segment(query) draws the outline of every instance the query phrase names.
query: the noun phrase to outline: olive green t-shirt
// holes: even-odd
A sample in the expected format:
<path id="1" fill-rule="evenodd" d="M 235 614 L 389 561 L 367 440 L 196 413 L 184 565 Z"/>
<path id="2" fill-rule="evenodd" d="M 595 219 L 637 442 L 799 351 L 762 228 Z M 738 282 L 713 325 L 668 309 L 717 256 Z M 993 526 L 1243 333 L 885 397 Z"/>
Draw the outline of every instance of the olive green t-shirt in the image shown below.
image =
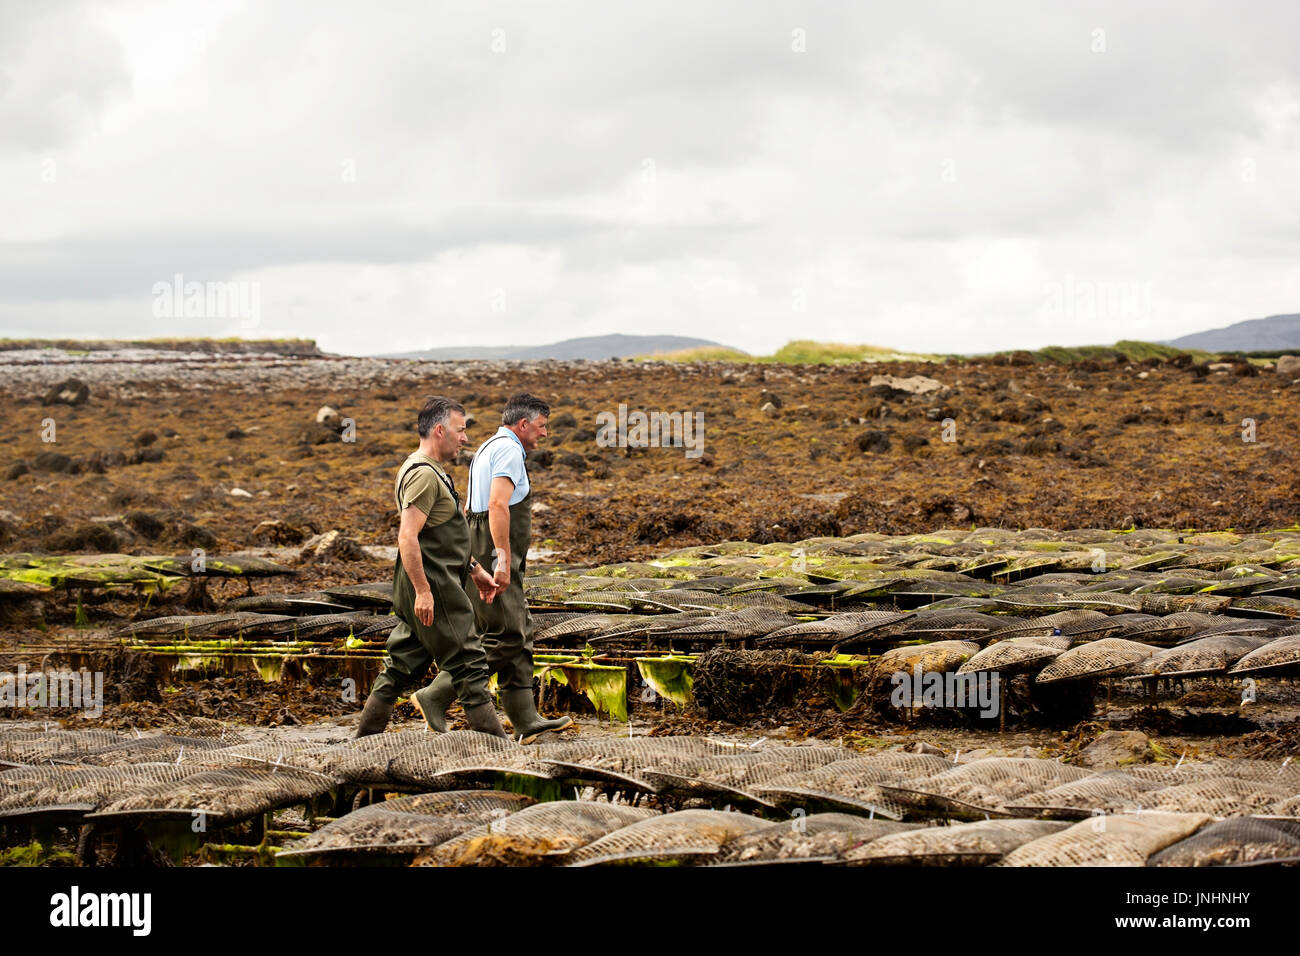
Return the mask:
<path id="1" fill-rule="evenodd" d="M 417 451 L 408 456 L 395 480 L 395 497 L 400 511 L 410 506 L 416 507 L 426 514 L 426 524 L 436 526 L 453 517 L 457 508 L 445 472 L 439 463 Z M 425 463 L 433 467 L 424 467 Z"/>

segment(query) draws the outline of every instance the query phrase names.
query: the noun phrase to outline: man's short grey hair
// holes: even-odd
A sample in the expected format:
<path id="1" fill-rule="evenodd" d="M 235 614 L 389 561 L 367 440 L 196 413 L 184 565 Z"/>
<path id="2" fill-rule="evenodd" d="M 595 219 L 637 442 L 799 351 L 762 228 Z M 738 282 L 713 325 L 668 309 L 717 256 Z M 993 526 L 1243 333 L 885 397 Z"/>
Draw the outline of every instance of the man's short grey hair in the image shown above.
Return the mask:
<path id="1" fill-rule="evenodd" d="M 450 398 L 439 396 L 427 396 L 417 418 L 417 431 L 421 438 L 427 437 L 433 427 L 440 424 L 446 425 L 452 412 L 465 413 L 465 408 L 461 403 Z"/>
<path id="2" fill-rule="evenodd" d="M 528 393 L 519 393 L 509 398 L 502 415 L 502 423 L 507 426 L 514 426 L 523 419 L 531 421 L 540 416 L 545 416 L 549 417 L 551 409 L 548 403 Z"/>

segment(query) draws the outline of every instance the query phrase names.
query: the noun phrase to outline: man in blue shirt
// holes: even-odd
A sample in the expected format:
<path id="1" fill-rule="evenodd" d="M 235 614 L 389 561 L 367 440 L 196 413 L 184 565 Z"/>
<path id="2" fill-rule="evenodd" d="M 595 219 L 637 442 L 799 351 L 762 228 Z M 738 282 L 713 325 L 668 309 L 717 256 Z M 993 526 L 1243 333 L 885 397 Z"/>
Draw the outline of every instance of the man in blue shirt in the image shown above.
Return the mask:
<path id="1" fill-rule="evenodd" d="M 563 729 L 573 723 L 568 716 L 548 721 L 537 713 L 533 690 L 533 627 L 523 590 L 527 554 L 531 537 L 531 488 L 524 458 L 546 437 L 550 407 L 545 401 L 522 392 L 509 398 L 497 433 L 480 446 L 470 466 L 466 510 L 470 526 L 470 554 L 494 574 L 495 593 L 485 596 L 467 588 L 490 671 L 497 674 L 503 704 L 517 740 L 528 744 L 546 731 Z M 445 711 L 456 693 L 449 677 L 435 680 L 420 702 L 426 719 L 436 730 L 446 730 Z"/>

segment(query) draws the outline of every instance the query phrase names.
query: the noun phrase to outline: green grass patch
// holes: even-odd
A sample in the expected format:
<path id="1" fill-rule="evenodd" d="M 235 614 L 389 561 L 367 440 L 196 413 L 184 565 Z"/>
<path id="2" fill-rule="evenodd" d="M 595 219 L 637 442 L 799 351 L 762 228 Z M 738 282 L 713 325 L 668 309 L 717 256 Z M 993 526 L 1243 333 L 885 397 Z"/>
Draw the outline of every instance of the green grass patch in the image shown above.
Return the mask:
<path id="1" fill-rule="evenodd" d="M 969 356 L 969 360 L 985 360 L 1019 354 L 1028 355 L 1034 362 L 1066 364 L 1084 361 L 1114 361 L 1118 360 L 1135 363 L 1154 358 L 1165 361 L 1188 354 L 1198 363 L 1216 360 L 1220 356 L 1201 350 L 1189 350 L 1159 343 L 1134 340 L 1120 340 L 1112 345 L 1058 346 L 1049 346 L 1036 350 L 1008 350 Z"/>
<path id="2" fill-rule="evenodd" d="M 765 360 L 775 363 L 796 364 L 850 364 L 860 362 L 895 361 L 933 361 L 942 360 L 943 356 L 935 354 L 912 353 L 865 344 L 823 343 L 807 340 L 796 340 L 788 343 Z"/>

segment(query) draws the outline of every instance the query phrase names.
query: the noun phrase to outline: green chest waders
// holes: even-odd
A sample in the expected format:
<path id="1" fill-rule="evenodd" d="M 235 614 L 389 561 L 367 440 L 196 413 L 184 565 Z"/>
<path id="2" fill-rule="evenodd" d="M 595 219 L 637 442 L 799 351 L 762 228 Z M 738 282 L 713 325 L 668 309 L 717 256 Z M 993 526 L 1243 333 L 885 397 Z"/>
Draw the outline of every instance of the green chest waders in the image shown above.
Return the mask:
<path id="1" fill-rule="evenodd" d="M 467 707 L 489 701 L 487 662 L 475 629 L 474 612 L 464 587 L 467 580 L 470 538 L 469 529 L 450 480 L 445 481 L 457 502 L 453 516 L 435 527 L 426 523 L 417 536 L 424 570 L 434 599 L 434 619 L 431 627 L 419 623 L 414 611 L 416 593 L 398 554 L 393 573 L 393 609 L 399 621 L 386 643 L 386 665 L 370 692 L 394 700 L 412 686 L 422 682 L 431 661 L 451 676 L 461 703 Z M 403 481 L 411 467 L 431 467 L 416 462 L 400 475 Z"/>
<path id="2" fill-rule="evenodd" d="M 531 488 L 522 500 L 509 506 L 510 583 L 506 590 L 496 596 L 491 604 L 484 603 L 473 588 L 470 594 L 475 620 L 487 658 L 489 672 L 498 674 L 498 686 L 503 691 L 533 688 L 533 622 L 526 603 L 523 585 L 531 536 Z M 470 548 L 472 554 L 491 574 L 495 565 L 495 545 L 492 539 L 488 512 L 469 512 Z"/>
<path id="3" fill-rule="evenodd" d="M 510 506 L 510 583 L 506 590 L 496 596 L 491 604 L 484 603 L 475 590 L 469 595 L 490 673 L 497 673 L 501 690 L 532 689 L 533 671 L 533 622 L 526 602 L 523 585 L 527 562 L 526 558 L 531 538 L 531 491 L 519 502 Z M 488 513 L 470 513 L 469 520 L 471 554 L 487 569 L 492 569 L 495 562 L 495 546 L 491 535 Z"/>

